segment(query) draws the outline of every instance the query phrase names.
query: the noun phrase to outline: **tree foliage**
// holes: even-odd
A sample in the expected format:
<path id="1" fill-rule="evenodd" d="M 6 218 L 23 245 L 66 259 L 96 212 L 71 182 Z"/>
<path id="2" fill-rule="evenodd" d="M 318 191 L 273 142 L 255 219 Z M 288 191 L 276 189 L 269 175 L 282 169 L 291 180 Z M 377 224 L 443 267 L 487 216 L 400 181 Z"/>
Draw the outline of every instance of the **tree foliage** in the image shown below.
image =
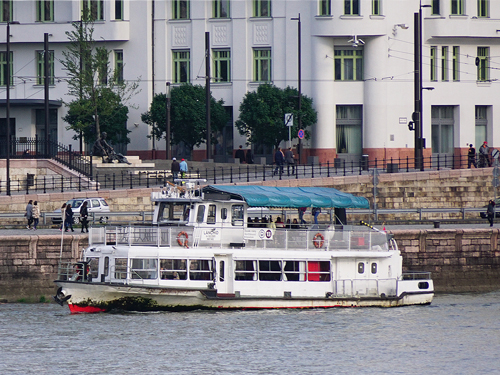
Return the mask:
<path id="1" fill-rule="evenodd" d="M 301 109 L 300 114 L 298 108 L 298 90 L 294 88 L 288 87 L 282 89 L 270 84 L 259 85 L 257 91 L 247 93 L 243 99 L 239 109 L 240 113 L 239 118 L 235 123 L 241 135 L 246 135 L 248 143 L 260 143 L 274 148 L 278 147 L 281 142 L 289 138 L 288 128 L 284 123 L 284 117 L 286 113 L 293 113 L 293 126 L 291 130 L 292 134 L 295 138 L 299 130 L 298 123 L 298 116 L 301 115 L 301 126 L 305 131 L 305 138 L 309 140 L 310 134 L 306 129 L 317 122 L 317 113 L 312 106 L 313 100 L 302 94 L 301 103 Z"/>
<path id="2" fill-rule="evenodd" d="M 74 139 L 78 139 L 82 134 L 89 143 L 100 136 L 101 131 L 106 131 L 111 141 L 115 142 L 130 143 L 127 135 L 126 122 L 128 118 L 128 109 L 125 105 L 138 91 L 138 81 L 130 83 L 122 80 L 122 72 L 116 71 L 110 68 L 109 59 L 110 52 L 103 45 L 99 45 L 94 39 L 94 21 L 87 10 L 82 15 L 82 21 L 73 22 L 73 30 L 66 32 L 70 45 L 63 52 L 63 58 L 61 62 L 67 75 L 68 94 L 77 98 L 64 104 L 68 107 L 68 114 L 63 118 L 69 125 L 66 129 L 75 131 Z"/>
<path id="3" fill-rule="evenodd" d="M 195 147 L 206 141 L 206 122 L 205 87 L 199 85 L 183 84 L 177 87 L 173 87 L 171 91 L 170 114 L 171 144 L 178 144 L 183 142 L 190 151 Z M 151 125 L 152 129 L 151 137 L 154 137 L 159 140 L 166 137 L 166 94 L 157 94 L 154 97 L 148 112 L 142 114 L 141 118 L 144 123 Z M 212 130 L 211 139 L 212 143 L 216 142 L 215 134 L 223 129 L 229 119 L 229 117 L 223 106 L 224 102 L 223 100 L 216 101 L 211 95 L 210 109 L 211 129 Z"/>

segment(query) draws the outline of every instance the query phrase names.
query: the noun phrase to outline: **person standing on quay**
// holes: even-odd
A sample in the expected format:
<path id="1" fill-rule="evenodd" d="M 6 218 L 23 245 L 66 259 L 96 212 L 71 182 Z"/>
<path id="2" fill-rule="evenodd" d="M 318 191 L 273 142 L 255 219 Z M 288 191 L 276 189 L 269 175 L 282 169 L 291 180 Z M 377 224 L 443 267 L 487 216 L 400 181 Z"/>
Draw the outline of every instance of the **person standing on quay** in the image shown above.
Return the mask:
<path id="1" fill-rule="evenodd" d="M 87 233 L 89 232 L 88 227 L 88 214 L 87 201 L 84 201 L 80 210 L 80 216 L 82 227 L 81 232 L 84 233 L 85 233 L 85 228 Z"/>
<path id="2" fill-rule="evenodd" d="M 67 204 L 67 205 L 65 209 L 65 232 L 68 232 L 69 227 L 73 233 L 74 232 L 73 225 L 73 213 L 72 209 L 71 204 Z"/>
<path id="3" fill-rule="evenodd" d="M 180 166 L 179 161 L 178 163 L 175 157 L 172 159 L 171 170 L 173 178 L 173 180 L 177 179 L 180 171 Z"/>
<path id="4" fill-rule="evenodd" d="M 241 165 L 242 164 L 243 164 L 245 160 L 245 154 L 243 148 L 242 150 L 242 145 L 240 145 L 238 150 L 236 150 L 235 155 L 235 159 L 239 159 Z"/>
<path id="5" fill-rule="evenodd" d="M 476 157 L 476 151 L 472 144 L 469 145 L 468 156 L 468 167 L 470 170 L 472 164 L 475 168 L 477 168 Z"/>
<path id="6" fill-rule="evenodd" d="M 33 221 L 32 211 L 33 205 L 32 206 L 33 201 L 31 200 L 30 199 L 26 207 L 26 211 L 24 216 L 26 217 L 27 221 L 27 229 L 31 229 L 31 225 Z"/>
<path id="7" fill-rule="evenodd" d="M 278 174 L 278 172 L 281 174 L 283 174 L 283 167 L 284 159 L 284 155 L 280 147 L 278 147 L 277 151 L 276 151 L 274 156 L 276 167 L 274 173 L 274 175 Z"/>
<path id="8" fill-rule="evenodd" d="M 486 141 L 484 141 L 482 146 L 481 146 L 479 150 L 480 158 L 480 167 L 486 167 L 487 164 L 489 168 L 490 166 L 491 168 L 491 162 L 489 158 L 489 148 Z"/>
<path id="9" fill-rule="evenodd" d="M 188 165 L 185 159 L 182 159 L 180 165 L 179 164 L 180 168 L 181 178 L 185 178 L 188 172 Z"/>
<path id="10" fill-rule="evenodd" d="M 292 175 L 294 175 L 295 171 L 295 167 L 294 162 L 295 164 L 294 155 L 291 147 L 289 147 L 289 148 L 285 153 L 285 160 L 287 164 L 287 174 L 290 175 L 290 165 L 292 170 Z"/>
<path id="11" fill-rule="evenodd" d="M 490 227 L 493 227 L 493 223 L 495 215 L 495 202 L 492 200 L 490 200 L 487 209 L 487 217 L 490 224 Z"/>
<path id="12" fill-rule="evenodd" d="M 34 225 L 33 230 L 37 230 L 38 222 L 39 224 L 40 210 L 36 200 L 34 201 L 32 209 L 32 213 L 33 221 Z"/>

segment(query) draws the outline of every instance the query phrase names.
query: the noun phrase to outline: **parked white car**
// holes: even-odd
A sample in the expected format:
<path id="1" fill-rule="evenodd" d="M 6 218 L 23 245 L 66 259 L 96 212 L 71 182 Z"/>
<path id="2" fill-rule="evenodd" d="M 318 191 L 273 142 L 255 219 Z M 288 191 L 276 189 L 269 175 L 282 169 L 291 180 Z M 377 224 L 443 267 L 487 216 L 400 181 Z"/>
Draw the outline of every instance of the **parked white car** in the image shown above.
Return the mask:
<path id="1" fill-rule="evenodd" d="M 93 213 L 97 219 L 101 222 L 106 222 L 109 218 L 104 214 L 111 212 L 108 204 L 104 198 L 75 198 L 66 202 L 66 204 L 71 204 L 72 209 L 74 214 L 74 224 L 78 224 L 80 221 L 80 210 L 82 205 L 84 201 L 87 201 L 87 206 L 90 217 Z M 61 208 L 58 209 L 53 212 L 60 214 L 56 217 L 52 217 L 53 224 L 59 224 L 62 222 L 61 213 Z"/>

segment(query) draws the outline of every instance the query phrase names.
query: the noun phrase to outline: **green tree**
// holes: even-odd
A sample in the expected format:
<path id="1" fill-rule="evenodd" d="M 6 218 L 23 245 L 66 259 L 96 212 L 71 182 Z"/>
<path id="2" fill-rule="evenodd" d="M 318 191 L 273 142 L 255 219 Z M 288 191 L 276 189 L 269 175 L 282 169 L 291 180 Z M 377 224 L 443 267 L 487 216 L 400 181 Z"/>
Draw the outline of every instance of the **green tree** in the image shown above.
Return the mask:
<path id="1" fill-rule="evenodd" d="M 205 87 L 199 85 L 184 84 L 172 88 L 171 93 L 170 111 L 171 117 L 171 144 L 178 144 L 183 142 L 190 151 L 195 147 L 206 141 L 206 122 Z M 151 125 L 152 129 L 151 137 L 154 137 L 158 140 L 166 137 L 166 94 L 157 94 L 154 97 L 148 112 L 142 114 L 141 118 L 144 123 Z M 216 101 L 211 95 L 210 110 L 211 128 L 212 132 L 211 137 L 212 145 L 216 142 L 215 134 L 223 129 L 229 119 L 229 117 L 223 106 L 224 102 L 223 100 Z"/>
<path id="2" fill-rule="evenodd" d="M 305 138 L 309 140 L 310 134 L 306 129 L 317 122 L 317 113 L 313 107 L 313 100 L 302 94 L 301 103 L 301 109 L 300 114 L 298 108 L 298 90 L 294 88 L 288 87 L 282 89 L 270 84 L 265 84 L 259 86 L 256 92 L 248 92 L 243 99 L 239 109 L 240 113 L 239 118 L 235 123 L 241 135 L 246 135 L 248 143 L 260 143 L 274 148 L 278 147 L 281 142 L 289 138 L 288 128 L 284 123 L 284 117 L 286 113 L 292 113 L 294 118 L 291 132 L 295 138 L 299 130 L 298 123 L 298 116 L 301 115 L 301 126 L 305 131 Z"/>
<path id="3" fill-rule="evenodd" d="M 94 39 L 94 21 L 89 12 L 84 10 L 81 21 L 73 22 L 73 30 L 66 32 L 69 42 L 67 49 L 63 51 L 62 65 L 67 74 L 68 94 L 77 98 L 64 104 L 68 107 L 68 114 L 63 118 L 69 125 L 66 130 L 72 130 L 76 132 L 72 139 L 78 139 L 83 135 L 88 142 L 95 141 L 102 131 L 106 131 L 109 135 L 112 142 L 130 143 L 127 135 L 126 122 L 128 118 L 128 109 L 125 105 L 138 91 L 138 81 L 128 82 L 122 79 L 122 67 L 118 70 L 111 69 L 109 62 L 109 51 L 102 45 L 98 45 Z"/>

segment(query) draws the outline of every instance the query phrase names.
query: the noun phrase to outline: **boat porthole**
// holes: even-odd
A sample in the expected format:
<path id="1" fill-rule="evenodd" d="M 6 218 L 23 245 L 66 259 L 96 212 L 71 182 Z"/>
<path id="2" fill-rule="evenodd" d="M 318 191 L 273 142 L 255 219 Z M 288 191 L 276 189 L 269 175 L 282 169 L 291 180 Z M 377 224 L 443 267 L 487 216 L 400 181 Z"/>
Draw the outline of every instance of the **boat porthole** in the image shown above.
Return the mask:
<path id="1" fill-rule="evenodd" d="M 418 284 L 418 288 L 421 289 L 428 289 L 429 287 L 429 283 L 427 282 L 419 282 Z"/>

